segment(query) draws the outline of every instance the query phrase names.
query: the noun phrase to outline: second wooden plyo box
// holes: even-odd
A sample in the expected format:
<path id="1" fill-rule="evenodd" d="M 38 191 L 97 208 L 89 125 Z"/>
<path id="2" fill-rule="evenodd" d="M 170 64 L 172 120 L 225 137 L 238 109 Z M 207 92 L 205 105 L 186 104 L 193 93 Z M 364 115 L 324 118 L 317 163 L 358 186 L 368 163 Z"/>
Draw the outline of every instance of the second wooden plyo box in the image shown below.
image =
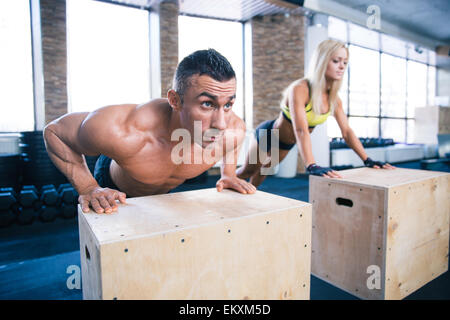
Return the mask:
<path id="1" fill-rule="evenodd" d="M 309 201 L 313 206 L 312 256 L 311 269 L 312 274 L 356 296 L 366 299 L 402 299 L 448 270 L 450 197 L 450 173 L 408 169 L 385 170 L 366 168 L 339 171 L 343 179 L 329 179 L 310 175 L 310 186 Z"/>
<path id="2" fill-rule="evenodd" d="M 218 192 L 213 188 L 154 196 L 127 199 L 127 205 L 119 205 L 119 210 L 113 214 L 83 213 L 79 207 L 80 247 L 83 299 L 309 299 L 310 285 L 311 231 L 311 204 L 259 191 L 252 195 L 246 195 L 228 190 Z"/>

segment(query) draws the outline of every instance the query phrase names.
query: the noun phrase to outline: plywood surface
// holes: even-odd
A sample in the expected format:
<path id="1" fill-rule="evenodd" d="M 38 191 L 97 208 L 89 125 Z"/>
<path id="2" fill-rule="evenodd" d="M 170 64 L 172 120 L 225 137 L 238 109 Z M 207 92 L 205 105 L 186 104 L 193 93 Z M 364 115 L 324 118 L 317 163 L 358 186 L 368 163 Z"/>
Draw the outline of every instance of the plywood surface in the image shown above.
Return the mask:
<path id="1" fill-rule="evenodd" d="M 103 299 L 267 299 L 309 299 L 310 285 L 311 221 L 311 205 L 302 209 L 295 208 L 282 211 L 249 216 L 238 219 L 229 219 L 215 224 L 180 230 L 139 239 L 131 239 L 121 242 L 104 244 L 101 248 Z"/>
<path id="2" fill-rule="evenodd" d="M 448 270 L 450 198 L 450 175 L 447 175 L 395 188 L 389 191 L 388 212 L 389 212 L 387 232 L 386 265 L 386 299 L 402 299 L 441 274 Z"/>
<path id="3" fill-rule="evenodd" d="M 367 280 L 370 275 L 367 272 L 369 266 L 378 266 L 381 272 L 381 276 L 384 276 L 384 259 L 383 255 L 385 244 L 383 234 L 385 219 L 384 206 L 385 190 L 368 188 L 347 184 L 332 183 L 329 181 L 317 180 L 310 184 L 310 196 L 309 201 L 313 204 L 312 237 L 312 272 L 315 276 L 336 286 L 356 296 L 368 299 L 383 299 L 383 289 L 368 289 Z M 353 203 L 351 207 L 338 204 L 335 200 L 339 198 L 349 200 Z"/>
<path id="4" fill-rule="evenodd" d="M 402 299 L 448 270 L 450 207 L 450 175 L 446 173 L 408 169 L 382 170 L 363 168 L 341 171 L 345 179 L 329 179 L 318 177 L 310 177 L 310 201 L 313 205 L 312 262 L 312 273 L 322 279 L 338 287 L 359 297 L 369 299 Z M 369 265 L 379 266 L 381 273 L 381 289 L 369 289 L 365 283 L 369 276 L 366 272 Z M 337 198 L 353 203 L 350 207 L 338 203 Z"/>
<path id="5" fill-rule="evenodd" d="M 80 254 L 82 277 L 83 299 L 102 299 L 101 284 L 102 286 L 101 280 L 100 249 L 99 244 L 96 240 L 95 236 L 93 233 L 86 220 L 83 216 L 79 216 L 78 222 L 79 224 Z"/>
<path id="6" fill-rule="evenodd" d="M 79 206 L 79 214 L 85 218 L 100 244 L 116 241 L 120 241 L 172 231 L 214 223 L 229 219 L 238 219 L 242 217 L 295 208 L 311 206 L 307 203 L 259 191 L 251 195 L 242 194 L 229 190 L 218 191 L 214 188 L 144 197 L 131 198 L 127 199 L 127 204 L 120 204 L 117 212 L 110 214 L 82 213 Z"/>
<path id="7" fill-rule="evenodd" d="M 339 171 L 339 173 L 344 177 L 341 179 L 333 179 L 339 181 L 340 183 L 358 185 L 364 185 L 382 188 L 387 188 L 437 177 L 449 175 L 448 173 L 424 170 L 397 168 L 392 170 L 368 168 L 364 167 L 362 168 L 358 168 Z M 310 176 L 310 181 L 313 179 L 328 179 L 322 177 Z"/>

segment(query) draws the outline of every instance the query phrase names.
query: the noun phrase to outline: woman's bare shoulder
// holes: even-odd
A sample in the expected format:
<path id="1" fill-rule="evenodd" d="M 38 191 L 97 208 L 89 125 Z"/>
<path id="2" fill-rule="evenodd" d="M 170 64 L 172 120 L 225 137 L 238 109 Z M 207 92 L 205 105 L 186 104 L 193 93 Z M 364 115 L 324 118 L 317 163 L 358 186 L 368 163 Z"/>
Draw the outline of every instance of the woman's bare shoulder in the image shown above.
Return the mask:
<path id="1" fill-rule="evenodd" d="M 309 95 L 310 95 L 309 91 L 309 87 L 308 83 L 306 79 L 301 79 L 294 81 L 291 85 L 291 93 L 292 97 L 296 100 L 299 99 L 306 103 L 309 99 Z"/>

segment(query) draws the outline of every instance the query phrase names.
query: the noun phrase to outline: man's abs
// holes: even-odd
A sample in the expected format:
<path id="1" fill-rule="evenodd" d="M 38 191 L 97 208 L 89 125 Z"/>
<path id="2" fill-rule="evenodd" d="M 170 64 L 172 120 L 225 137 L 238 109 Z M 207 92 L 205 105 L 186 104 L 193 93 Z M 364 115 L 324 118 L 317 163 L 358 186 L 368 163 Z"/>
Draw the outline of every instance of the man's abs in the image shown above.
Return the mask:
<path id="1" fill-rule="evenodd" d="M 119 190 L 127 194 L 127 197 L 133 197 L 150 195 L 167 193 L 172 189 L 183 182 L 183 180 L 173 181 L 163 173 L 164 169 L 157 173 L 150 169 L 150 170 L 142 174 L 142 176 L 134 178 L 126 170 L 122 168 L 112 159 L 109 170 L 112 182 L 117 186 Z M 154 177 L 149 178 L 149 174 Z"/>
<path id="2" fill-rule="evenodd" d="M 186 170 L 179 170 L 181 166 L 160 165 L 149 163 L 150 168 L 144 172 L 143 171 L 140 177 L 133 176 L 128 173 L 127 170 L 118 165 L 113 159 L 110 166 L 110 173 L 111 179 L 121 192 L 126 193 L 128 197 L 134 197 L 151 195 L 168 193 L 168 192 L 184 182 L 187 179 L 195 177 L 199 175 L 211 167 L 213 165 L 201 165 L 189 166 L 188 164 Z"/>

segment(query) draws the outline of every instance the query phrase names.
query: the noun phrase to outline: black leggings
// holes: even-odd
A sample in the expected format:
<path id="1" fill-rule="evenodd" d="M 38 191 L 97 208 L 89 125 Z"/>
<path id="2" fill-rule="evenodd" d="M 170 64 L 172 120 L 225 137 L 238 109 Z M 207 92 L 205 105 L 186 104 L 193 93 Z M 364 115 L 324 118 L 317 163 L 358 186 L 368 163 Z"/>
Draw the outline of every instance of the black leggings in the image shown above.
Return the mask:
<path id="1" fill-rule="evenodd" d="M 260 137 L 260 133 L 261 135 L 264 133 L 259 131 L 262 129 L 266 129 L 266 135 L 267 133 L 266 142 L 267 140 L 266 152 L 270 151 L 271 147 L 271 137 L 273 126 L 276 120 L 276 119 L 272 120 L 269 120 L 265 121 L 259 125 L 258 126 L 255 131 L 255 135 L 258 143 L 258 146 L 260 146 L 259 141 Z M 295 146 L 295 142 L 294 144 L 286 144 L 279 140 L 279 149 L 288 150 L 289 150 Z"/>
<path id="2" fill-rule="evenodd" d="M 109 170 L 112 159 L 107 157 L 103 155 L 100 155 L 96 162 L 94 172 L 94 177 L 100 186 L 104 188 L 109 188 L 117 190 L 119 190 L 117 186 L 114 183 L 111 178 Z"/>

